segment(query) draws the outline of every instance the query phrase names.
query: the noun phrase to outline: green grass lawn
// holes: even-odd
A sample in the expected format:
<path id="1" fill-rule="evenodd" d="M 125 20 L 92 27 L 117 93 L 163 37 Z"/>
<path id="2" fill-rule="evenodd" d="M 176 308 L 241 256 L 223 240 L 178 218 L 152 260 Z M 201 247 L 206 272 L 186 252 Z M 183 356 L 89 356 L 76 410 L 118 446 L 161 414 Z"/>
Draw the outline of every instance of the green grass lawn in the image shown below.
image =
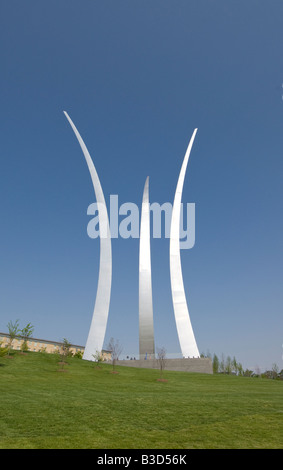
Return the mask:
<path id="1" fill-rule="evenodd" d="M 117 367 L 118 374 L 111 374 L 111 365 L 103 365 L 101 369 L 95 368 L 93 363 L 70 357 L 62 373 L 56 354 L 30 353 L 23 355 L 17 354 L 12 358 L 0 358 L 0 449 L 7 449 L 166 449 L 200 449 L 283 448 L 283 381 L 254 378 L 165 371 L 164 376 L 168 382 L 158 382 L 159 371 L 124 367 Z"/>

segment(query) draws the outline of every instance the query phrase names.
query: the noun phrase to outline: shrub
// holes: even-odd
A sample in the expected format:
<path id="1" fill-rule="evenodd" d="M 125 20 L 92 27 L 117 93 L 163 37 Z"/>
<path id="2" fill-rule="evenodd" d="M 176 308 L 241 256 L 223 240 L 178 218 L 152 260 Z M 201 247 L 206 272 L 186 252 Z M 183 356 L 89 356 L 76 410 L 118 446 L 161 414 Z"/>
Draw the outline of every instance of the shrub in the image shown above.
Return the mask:
<path id="1" fill-rule="evenodd" d="M 81 359 L 82 359 L 83 355 L 82 351 L 78 350 L 74 355 L 74 357 Z"/>

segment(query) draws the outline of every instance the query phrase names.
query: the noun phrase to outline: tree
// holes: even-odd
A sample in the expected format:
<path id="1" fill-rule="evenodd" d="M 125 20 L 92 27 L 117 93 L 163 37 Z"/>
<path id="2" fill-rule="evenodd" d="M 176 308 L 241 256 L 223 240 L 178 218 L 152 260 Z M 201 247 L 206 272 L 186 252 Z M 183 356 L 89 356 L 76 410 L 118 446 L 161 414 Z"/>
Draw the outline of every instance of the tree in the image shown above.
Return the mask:
<path id="1" fill-rule="evenodd" d="M 114 372 L 116 362 L 119 358 L 120 354 L 122 353 L 123 347 L 120 345 L 119 340 L 115 340 L 112 336 L 108 344 L 107 348 L 111 353 L 111 357 L 113 369 Z"/>
<path id="2" fill-rule="evenodd" d="M 8 346 L 9 350 L 8 355 L 10 354 L 10 350 L 12 349 L 12 344 L 15 338 L 19 333 L 20 332 L 19 325 L 19 320 L 17 320 L 13 323 L 11 320 L 7 325 L 7 327 L 9 332 L 10 340 Z"/>
<path id="3" fill-rule="evenodd" d="M 237 376 L 238 372 L 238 364 L 236 359 L 235 356 L 234 356 L 231 363 L 232 372 L 234 372 Z"/>
<path id="4" fill-rule="evenodd" d="M 104 359 L 102 353 L 100 351 L 96 351 L 96 353 L 92 355 L 97 365 L 97 368 L 100 368 L 100 364 L 102 363 Z"/>
<path id="5" fill-rule="evenodd" d="M 232 361 L 230 356 L 227 356 L 226 362 L 225 365 L 225 371 L 227 374 L 231 374 L 232 372 Z"/>
<path id="6" fill-rule="evenodd" d="M 67 357 L 72 355 L 72 352 L 70 351 L 71 343 L 65 338 L 64 337 L 61 350 L 61 354 L 63 359 L 67 358 Z"/>
<path id="7" fill-rule="evenodd" d="M 25 327 L 20 330 L 21 336 L 22 336 L 24 340 L 21 346 L 21 349 L 23 352 L 28 350 L 28 342 L 27 344 L 28 339 L 32 334 L 34 330 L 34 326 L 29 323 Z"/>
<path id="8" fill-rule="evenodd" d="M 255 367 L 255 375 L 259 377 L 261 376 L 261 371 L 259 366 L 257 364 Z"/>
<path id="9" fill-rule="evenodd" d="M 243 374 L 243 367 L 241 363 L 238 363 L 237 367 L 238 369 L 238 375 L 242 376 Z"/>
<path id="10" fill-rule="evenodd" d="M 157 360 L 159 365 L 160 373 L 160 379 L 164 378 L 163 377 L 163 372 L 165 368 L 166 364 L 166 351 L 164 347 L 160 347 L 162 348 L 157 348 Z"/>
<path id="11" fill-rule="evenodd" d="M 219 372 L 219 360 L 216 354 L 214 354 L 212 364 L 213 369 L 213 373 L 215 374 Z"/>
<path id="12" fill-rule="evenodd" d="M 72 355 L 72 352 L 70 351 L 71 343 L 65 338 L 64 337 L 63 342 L 61 347 L 58 351 L 59 356 L 60 360 L 58 363 L 61 365 L 61 369 L 58 370 L 64 372 L 64 365 L 67 364 L 67 360 L 66 362 L 67 357 Z"/>
<path id="13" fill-rule="evenodd" d="M 225 373 L 225 357 L 223 353 L 222 352 L 221 359 L 221 360 L 219 364 L 219 372 L 221 373 Z"/>
<path id="14" fill-rule="evenodd" d="M 272 378 L 275 379 L 278 377 L 279 373 L 279 368 L 277 364 L 275 363 L 273 363 L 272 366 Z"/>

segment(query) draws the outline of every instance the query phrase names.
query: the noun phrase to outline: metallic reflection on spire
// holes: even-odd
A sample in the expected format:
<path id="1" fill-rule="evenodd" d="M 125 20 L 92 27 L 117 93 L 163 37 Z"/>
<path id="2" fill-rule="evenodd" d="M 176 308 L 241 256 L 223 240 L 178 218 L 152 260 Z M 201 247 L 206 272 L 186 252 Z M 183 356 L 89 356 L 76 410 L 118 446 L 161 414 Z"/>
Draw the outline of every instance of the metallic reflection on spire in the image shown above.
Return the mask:
<path id="1" fill-rule="evenodd" d="M 107 323 L 109 309 L 111 289 L 112 269 L 112 262 L 111 239 L 107 210 L 103 193 L 99 178 L 89 153 L 79 133 L 74 124 L 66 112 L 64 112 L 78 140 L 86 160 L 90 173 L 94 189 L 98 207 L 100 234 L 100 262 L 98 284 L 95 304 L 90 328 L 84 352 L 83 359 L 90 360 L 94 360 L 92 355 L 102 350 Z"/>
<path id="2" fill-rule="evenodd" d="M 140 360 L 155 354 L 154 341 L 153 312 L 152 297 L 151 268 L 150 239 L 150 218 L 149 195 L 149 177 L 147 177 L 144 188 L 142 206 L 140 232 L 139 268 L 139 350 Z"/>
<path id="3" fill-rule="evenodd" d="M 181 350 L 184 357 L 199 357 L 199 353 L 191 323 L 184 289 L 180 253 L 180 215 L 182 194 L 184 181 L 188 160 L 197 130 L 195 128 L 186 152 L 180 172 L 176 190 L 172 212 L 170 239 L 170 270 L 172 297 L 175 317 L 177 329 Z"/>

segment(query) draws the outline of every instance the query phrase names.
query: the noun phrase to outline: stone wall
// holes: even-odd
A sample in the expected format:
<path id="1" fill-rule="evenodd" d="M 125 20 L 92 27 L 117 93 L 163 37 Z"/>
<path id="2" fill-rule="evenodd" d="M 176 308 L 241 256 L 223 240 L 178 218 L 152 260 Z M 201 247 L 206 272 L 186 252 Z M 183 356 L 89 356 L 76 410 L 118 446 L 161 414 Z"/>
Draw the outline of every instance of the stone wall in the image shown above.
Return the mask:
<path id="1" fill-rule="evenodd" d="M 212 360 L 209 358 L 185 358 L 181 359 L 175 358 L 177 359 L 165 359 L 165 370 L 205 373 L 212 374 Z M 159 369 L 159 364 L 157 359 L 150 359 L 144 360 L 120 360 L 116 362 L 117 365 L 142 368 Z"/>

